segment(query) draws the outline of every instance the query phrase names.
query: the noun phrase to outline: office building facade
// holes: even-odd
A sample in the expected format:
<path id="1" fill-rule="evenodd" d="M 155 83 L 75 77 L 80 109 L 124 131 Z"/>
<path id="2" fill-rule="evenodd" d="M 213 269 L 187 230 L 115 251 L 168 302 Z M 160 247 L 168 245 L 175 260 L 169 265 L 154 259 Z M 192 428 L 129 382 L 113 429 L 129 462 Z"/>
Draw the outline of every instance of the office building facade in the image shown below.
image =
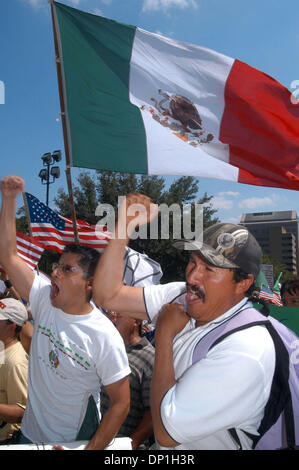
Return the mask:
<path id="1" fill-rule="evenodd" d="M 240 224 L 244 225 L 255 237 L 259 243 L 264 253 L 269 255 L 271 259 L 276 260 L 284 264 L 290 272 L 296 275 L 298 274 L 298 258 L 299 254 L 298 245 L 298 223 L 296 211 L 292 210 L 290 211 L 264 212 L 243 214 L 241 218 Z"/>

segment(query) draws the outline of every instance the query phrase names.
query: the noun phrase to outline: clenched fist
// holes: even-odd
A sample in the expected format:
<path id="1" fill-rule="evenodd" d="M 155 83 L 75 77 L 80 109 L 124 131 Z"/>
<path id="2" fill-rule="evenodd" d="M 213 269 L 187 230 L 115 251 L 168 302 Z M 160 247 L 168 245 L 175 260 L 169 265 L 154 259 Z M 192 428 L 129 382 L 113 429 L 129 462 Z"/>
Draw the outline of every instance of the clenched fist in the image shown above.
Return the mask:
<path id="1" fill-rule="evenodd" d="M 23 179 L 23 178 L 14 175 L 10 176 L 7 176 L 1 179 L 1 186 L 2 196 L 5 198 L 9 199 L 13 199 L 17 197 L 20 193 L 24 192 L 25 188 L 25 183 Z"/>
<path id="2" fill-rule="evenodd" d="M 150 223 L 158 214 L 159 209 L 157 205 L 152 202 L 150 198 L 141 194 L 137 193 L 127 195 L 122 202 L 119 211 L 118 221 L 119 229 L 119 234 L 122 233 L 121 229 L 125 230 L 124 238 L 128 234 L 129 238 L 136 228 L 136 227 L 144 225 Z"/>

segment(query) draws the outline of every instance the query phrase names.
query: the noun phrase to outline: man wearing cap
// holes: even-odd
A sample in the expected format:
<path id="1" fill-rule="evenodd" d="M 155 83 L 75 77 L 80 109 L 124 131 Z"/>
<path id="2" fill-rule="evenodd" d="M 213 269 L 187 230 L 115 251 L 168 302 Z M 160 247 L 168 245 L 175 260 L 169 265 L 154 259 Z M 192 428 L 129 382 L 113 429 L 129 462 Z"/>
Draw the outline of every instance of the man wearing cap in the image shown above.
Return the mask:
<path id="1" fill-rule="evenodd" d="M 27 392 L 28 357 L 19 340 L 18 336 L 21 331 L 22 327 L 28 319 L 27 310 L 21 302 L 12 298 L 7 298 L 0 301 L 0 445 L 6 444 L 10 443 L 14 432 L 18 431 L 20 427 L 20 423 L 24 414 L 26 404 Z"/>
<path id="2" fill-rule="evenodd" d="M 256 434 L 270 393 L 275 364 L 275 349 L 271 338 L 264 326 L 254 326 L 228 336 L 208 352 L 205 358 L 193 363 L 193 352 L 196 344 L 210 331 L 222 322 L 227 322 L 239 312 L 251 306 L 248 298 L 253 287 L 254 278 L 258 274 L 262 256 L 261 248 L 245 227 L 231 224 L 217 224 L 203 231 L 203 243 L 182 241 L 176 247 L 190 250 L 190 259 L 186 269 L 186 283 L 180 282 L 142 288 L 134 288 L 122 285 L 121 266 L 122 253 L 137 225 L 148 223 L 156 216 L 158 208 L 144 195 L 129 195 L 120 208 L 115 234 L 105 251 L 98 265 L 94 282 L 94 299 L 105 308 L 156 322 L 155 342 L 156 348 L 151 397 L 151 408 L 157 448 L 234 450 L 239 448 L 252 449 L 252 440 L 248 434 Z M 128 216 L 130 204 L 140 204 L 147 210 L 139 213 L 138 219 Z"/>

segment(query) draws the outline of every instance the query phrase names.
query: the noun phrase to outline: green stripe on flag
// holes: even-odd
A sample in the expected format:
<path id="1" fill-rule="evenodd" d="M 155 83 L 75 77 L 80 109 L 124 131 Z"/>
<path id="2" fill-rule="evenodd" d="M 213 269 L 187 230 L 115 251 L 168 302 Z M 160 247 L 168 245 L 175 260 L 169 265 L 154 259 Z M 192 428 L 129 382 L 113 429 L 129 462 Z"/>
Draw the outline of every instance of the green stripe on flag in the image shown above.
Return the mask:
<path id="1" fill-rule="evenodd" d="M 72 166 L 124 172 L 141 173 L 147 173 L 147 156 L 145 131 L 139 108 L 129 102 L 129 81 L 131 52 L 136 28 L 97 16 L 82 12 L 73 8 L 54 2 L 58 26 L 57 32 L 62 51 L 66 96 L 66 108 L 71 140 Z"/>

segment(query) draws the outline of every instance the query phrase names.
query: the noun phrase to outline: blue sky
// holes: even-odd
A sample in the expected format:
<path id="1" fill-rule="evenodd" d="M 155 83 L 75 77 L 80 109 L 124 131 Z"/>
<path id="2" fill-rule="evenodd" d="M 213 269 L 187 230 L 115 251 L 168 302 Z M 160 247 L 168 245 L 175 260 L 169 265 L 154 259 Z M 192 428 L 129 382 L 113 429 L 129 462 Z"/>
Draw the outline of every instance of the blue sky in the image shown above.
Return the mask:
<path id="1" fill-rule="evenodd" d="M 62 0 L 63 3 L 88 12 L 101 15 L 171 37 L 204 46 L 241 60 L 269 74 L 293 92 L 292 83 L 299 78 L 298 60 L 299 42 L 298 15 L 298 0 L 286 0 L 280 3 L 267 0 Z M 57 120 L 60 110 L 54 54 L 53 35 L 49 3 L 45 0 L 2 0 L 0 7 L 0 25 L 1 55 L 0 80 L 5 86 L 5 103 L 0 105 L 0 133 L 1 177 L 8 174 L 17 174 L 26 180 L 26 190 L 45 202 L 46 190 L 41 184 L 38 174 L 42 166 L 41 154 L 59 149 L 64 150 L 61 121 Z M 221 220 L 239 222 L 242 212 L 277 211 L 291 209 L 299 212 L 299 192 L 273 188 L 264 188 L 200 177 L 200 196 L 205 192 L 213 196 L 213 203 Z M 57 189 L 66 186 L 63 160 L 60 165 L 61 169 L 61 178 L 50 186 L 50 205 Z M 74 168 L 72 174 L 74 184 L 79 170 Z"/>

